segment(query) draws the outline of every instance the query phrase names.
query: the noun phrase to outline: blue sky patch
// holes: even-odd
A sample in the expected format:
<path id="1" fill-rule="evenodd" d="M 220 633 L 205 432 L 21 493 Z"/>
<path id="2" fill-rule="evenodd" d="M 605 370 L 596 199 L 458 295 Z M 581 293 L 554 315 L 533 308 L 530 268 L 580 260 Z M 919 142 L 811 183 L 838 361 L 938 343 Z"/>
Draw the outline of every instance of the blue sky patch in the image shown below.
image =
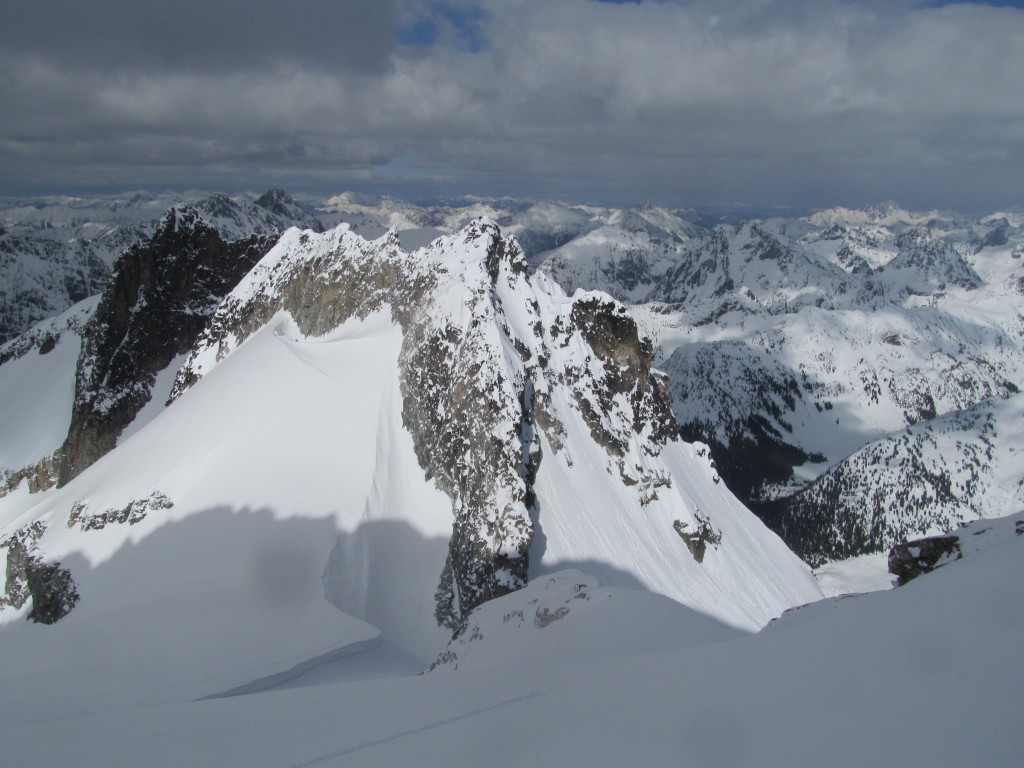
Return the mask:
<path id="1" fill-rule="evenodd" d="M 407 25 L 400 28 L 397 33 L 397 42 L 402 45 L 426 47 L 433 46 L 443 39 L 452 39 L 457 46 L 474 53 L 480 52 L 488 48 L 483 26 L 489 15 L 483 8 L 476 6 L 457 6 L 443 1 L 430 4 L 426 15 Z"/>

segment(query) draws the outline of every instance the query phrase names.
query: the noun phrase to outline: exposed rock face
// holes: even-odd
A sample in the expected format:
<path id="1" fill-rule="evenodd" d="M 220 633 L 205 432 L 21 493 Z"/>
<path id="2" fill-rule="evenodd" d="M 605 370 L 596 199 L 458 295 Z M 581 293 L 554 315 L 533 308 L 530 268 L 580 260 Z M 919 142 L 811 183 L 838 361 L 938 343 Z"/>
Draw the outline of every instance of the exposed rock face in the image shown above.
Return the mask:
<path id="1" fill-rule="evenodd" d="M 703 563 L 708 543 L 716 548 L 721 544 L 722 538 L 721 532 L 714 529 L 708 516 L 698 511 L 694 514 L 697 524 L 694 530 L 690 530 L 690 524 L 678 520 L 674 521 L 673 527 L 686 544 L 697 563 Z"/>
<path id="2" fill-rule="evenodd" d="M 3 596 L 0 596 L 0 607 L 11 606 L 15 608 L 21 608 L 30 596 L 28 585 L 28 566 L 34 557 L 31 553 L 34 546 L 45 531 L 45 526 L 41 521 L 17 530 L 0 541 L 0 548 L 7 548 L 5 576 L 5 590 Z"/>
<path id="3" fill-rule="evenodd" d="M 666 377 L 650 368 L 653 351 L 648 340 L 640 338 L 636 324 L 622 305 L 599 296 L 591 296 L 573 302 L 567 336 L 577 332 L 591 354 L 567 364 L 563 380 L 570 385 L 576 404 L 591 431 L 591 436 L 616 459 L 620 476 L 626 485 L 640 485 L 641 502 L 645 504 L 657 497 L 656 489 L 671 482 L 665 474 L 631 466 L 624 460 L 632 435 L 643 434 L 650 439 L 649 450 L 656 456 L 658 446 L 675 437 L 678 429 L 671 411 Z M 555 336 L 559 336 L 560 327 L 555 327 Z"/>
<path id="4" fill-rule="evenodd" d="M 618 304 L 593 296 L 548 306 L 549 298 L 530 283 L 521 250 L 490 221 L 482 220 L 412 256 L 401 250 L 394 232 L 370 243 L 342 227 L 321 236 L 291 233 L 225 299 L 178 374 L 171 399 L 176 398 L 278 312 L 287 311 L 305 336 L 322 336 L 350 318 L 387 310 L 404 333 L 399 365 L 403 420 L 423 472 L 451 499 L 454 519 L 449 551 L 436 594 L 437 622 L 458 631 L 473 607 L 526 584 L 529 548 L 533 537 L 534 480 L 541 461 L 540 431 L 557 452 L 564 433 L 554 395 L 561 386 L 570 390 L 557 398 L 581 410 L 592 430 L 604 439 L 610 466 L 617 466 L 623 482 L 649 494 L 669 480 L 644 462 L 676 435 L 662 378 L 650 369 L 650 346 L 639 339 L 635 324 Z M 638 457 L 629 436 L 643 444 Z"/>
<path id="5" fill-rule="evenodd" d="M 945 563 L 962 557 L 959 537 L 955 535 L 945 535 L 918 539 L 894 545 L 889 552 L 888 561 L 888 571 L 897 577 L 897 583 L 901 586 L 920 575 L 931 571 Z"/>
<path id="6" fill-rule="evenodd" d="M 219 300 L 253 266 L 272 243 L 268 238 L 254 237 L 229 244 L 193 210 L 170 211 L 149 241 L 128 250 L 115 265 L 115 273 L 86 329 L 76 375 L 76 396 L 70 431 L 62 450 L 57 482 L 63 485 L 115 446 L 117 437 L 148 401 L 156 374 L 192 345 Z"/>
<path id="7" fill-rule="evenodd" d="M 109 509 L 101 513 L 90 513 L 87 506 L 81 501 L 74 502 L 66 527 L 71 528 L 77 525 L 84 531 L 95 530 L 101 530 L 108 525 L 121 524 L 135 525 L 145 519 L 150 512 L 170 509 L 175 505 L 164 493 L 155 492 L 147 498 L 134 500 L 121 508 Z"/>
<path id="8" fill-rule="evenodd" d="M 128 249 L 115 265 L 114 274 L 84 332 L 83 349 L 76 374 L 74 410 L 68 436 L 61 450 L 57 479 L 62 486 L 114 447 L 118 436 L 150 399 L 156 374 L 190 349 L 225 294 L 254 266 L 292 220 L 277 213 L 292 206 L 300 220 L 310 219 L 283 192 L 273 191 L 262 197 L 273 210 L 238 203 L 222 195 L 169 211 L 149 239 Z"/>
<path id="9" fill-rule="evenodd" d="M 38 623 L 53 624 L 72 610 L 79 599 L 77 589 L 70 572 L 60 567 L 60 563 L 47 563 L 35 549 L 35 545 L 45 531 L 45 525 L 38 521 L 17 531 L 0 541 L 0 549 L 7 548 L 5 576 L 6 580 L 4 593 L 0 597 L 0 607 L 22 608 L 31 597 L 32 607 L 28 614 L 29 619 Z"/>
<path id="10" fill-rule="evenodd" d="M 27 571 L 28 588 L 34 605 L 28 615 L 29 619 L 38 623 L 53 624 L 68 614 L 80 599 L 75 583 L 69 571 L 60 567 L 60 563 L 29 563 Z"/>
<path id="11" fill-rule="evenodd" d="M 36 493 L 53 487 L 56 481 L 56 466 L 57 460 L 56 456 L 51 455 L 28 467 L 12 471 L 0 470 L 0 496 L 3 496 L 17 488 L 22 482 L 27 482 L 27 486 L 30 493 Z"/>

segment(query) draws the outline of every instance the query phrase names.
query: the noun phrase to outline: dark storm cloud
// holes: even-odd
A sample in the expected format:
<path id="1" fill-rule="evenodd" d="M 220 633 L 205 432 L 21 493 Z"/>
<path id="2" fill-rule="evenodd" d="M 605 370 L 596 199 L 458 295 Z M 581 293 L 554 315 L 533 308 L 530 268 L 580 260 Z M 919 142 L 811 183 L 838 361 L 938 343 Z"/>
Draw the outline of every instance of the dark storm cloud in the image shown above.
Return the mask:
<path id="1" fill-rule="evenodd" d="M 37 56 L 60 66 L 137 71 L 212 71 L 263 68 L 285 60 L 320 69 L 335 68 L 374 70 L 387 66 L 395 21 L 394 3 L 387 0 L 292 0 L 285 2 L 250 0 L 176 0 L 161 3 L 143 0 L 18 0 L 6 6 L 0 26 L 0 47 L 9 52 Z"/>
<path id="2" fill-rule="evenodd" d="M 652 200 L 683 204 L 719 201 L 804 205 L 859 204 L 893 197 L 910 206 L 990 207 L 1020 203 L 1024 172 L 1024 11 L 986 6 L 838 0 L 703 0 L 617 4 L 587 0 L 403 0 L 353 3 L 241 4 L 120 5 L 109 3 L 81 12 L 69 4 L 61 25 L 47 27 L 40 12 L 19 9 L 18 23 L 0 31 L 0 192 L 60 189 L 61 185 L 259 187 L 275 184 L 318 192 L 370 186 L 396 194 L 464 193 L 566 196 L 605 202 Z"/>

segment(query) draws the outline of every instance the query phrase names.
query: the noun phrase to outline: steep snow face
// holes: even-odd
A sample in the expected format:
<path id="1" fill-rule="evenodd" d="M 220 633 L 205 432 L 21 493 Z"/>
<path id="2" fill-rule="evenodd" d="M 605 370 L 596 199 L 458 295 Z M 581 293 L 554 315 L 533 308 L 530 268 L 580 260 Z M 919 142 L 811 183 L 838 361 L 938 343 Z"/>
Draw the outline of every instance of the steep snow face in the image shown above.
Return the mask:
<path id="1" fill-rule="evenodd" d="M 325 336 L 307 339 L 284 312 L 253 334 L 243 347 L 139 431 L 63 487 L 32 495 L 23 487 L 0 500 L 4 536 L 38 521 L 46 532 L 33 541 L 34 555 L 69 570 L 84 601 L 67 617 L 94 627 L 108 611 L 126 615 L 169 600 L 167 609 L 182 622 L 191 609 L 209 617 L 210 629 L 191 630 L 185 649 L 172 655 L 190 670 L 187 652 L 206 663 L 227 663 L 228 677 L 198 686 L 197 695 L 213 693 L 292 666 L 276 660 L 306 659 L 369 635 L 349 616 L 370 616 L 390 635 L 429 660 L 450 634 L 435 627 L 433 597 L 452 528 L 451 502 L 424 479 L 401 419 L 401 396 L 394 373 L 402 335 L 385 313 L 342 324 Z M 246 634 L 260 636 L 267 631 L 274 637 L 270 670 L 245 676 L 243 670 L 260 667 L 249 653 L 232 662 L 230 650 Z M 271 625 L 293 624 L 303 629 L 290 639 Z M 12 621 L 29 609 L 1 611 L 0 621 Z M 205 638 L 214 644 L 203 653 L 195 651 Z"/>
<path id="2" fill-rule="evenodd" d="M 46 487 L 52 480 L 53 469 L 52 456 L 66 437 L 70 423 L 74 394 L 74 372 L 81 349 L 81 340 L 87 320 L 95 310 L 96 298 L 81 302 L 57 317 L 39 323 L 28 332 L 0 347 L 0 435 L 4 436 L 0 444 L 0 495 L 12 489 L 25 479 L 33 488 Z"/>
<path id="3" fill-rule="evenodd" d="M 72 421 L 58 459 L 57 482 L 65 483 L 113 447 L 125 429 L 136 421 L 139 413 L 152 400 L 158 381 L 165 383 L 177 372 L 167 368 L 190 348 L 225 293 L 260 259 L 295 216 L 298 221 L 320 226 L 282 191 L 273 189 L 254 203 L 238 202 L 219 194 L 169 211 L 155 227 L 152 236 L 126 250 L 114 267 L 114 272 L 84 333 L 82 353 L 76 373 Z M 168 396 L 164 387 L 161 402 Z"/>

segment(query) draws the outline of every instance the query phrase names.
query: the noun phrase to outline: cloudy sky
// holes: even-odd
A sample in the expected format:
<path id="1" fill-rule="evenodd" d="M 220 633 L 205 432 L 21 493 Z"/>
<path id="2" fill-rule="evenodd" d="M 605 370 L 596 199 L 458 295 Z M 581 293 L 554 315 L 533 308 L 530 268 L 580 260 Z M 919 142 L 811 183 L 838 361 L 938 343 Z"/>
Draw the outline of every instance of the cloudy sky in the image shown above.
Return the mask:
<path id="1" fill-rule="evenodd" d="M 858 205 L 892 199 L 914 208 L 949 207 L 969 213 L 1024 204 L 1024 1 L 957 4 L 916 0 L 642 0 L 636 3 L 589 0 L 215 0 L 16 0 L 5 7 L 0 34 L 0 194 L 192 188 L 259 191 L 273 186 L 319 194 L 354 189 L 421 198 L 457 194 L 510 195 L 627 204 L 645 200 L 672 205 L 735 203 L 811 207 Z"/>

